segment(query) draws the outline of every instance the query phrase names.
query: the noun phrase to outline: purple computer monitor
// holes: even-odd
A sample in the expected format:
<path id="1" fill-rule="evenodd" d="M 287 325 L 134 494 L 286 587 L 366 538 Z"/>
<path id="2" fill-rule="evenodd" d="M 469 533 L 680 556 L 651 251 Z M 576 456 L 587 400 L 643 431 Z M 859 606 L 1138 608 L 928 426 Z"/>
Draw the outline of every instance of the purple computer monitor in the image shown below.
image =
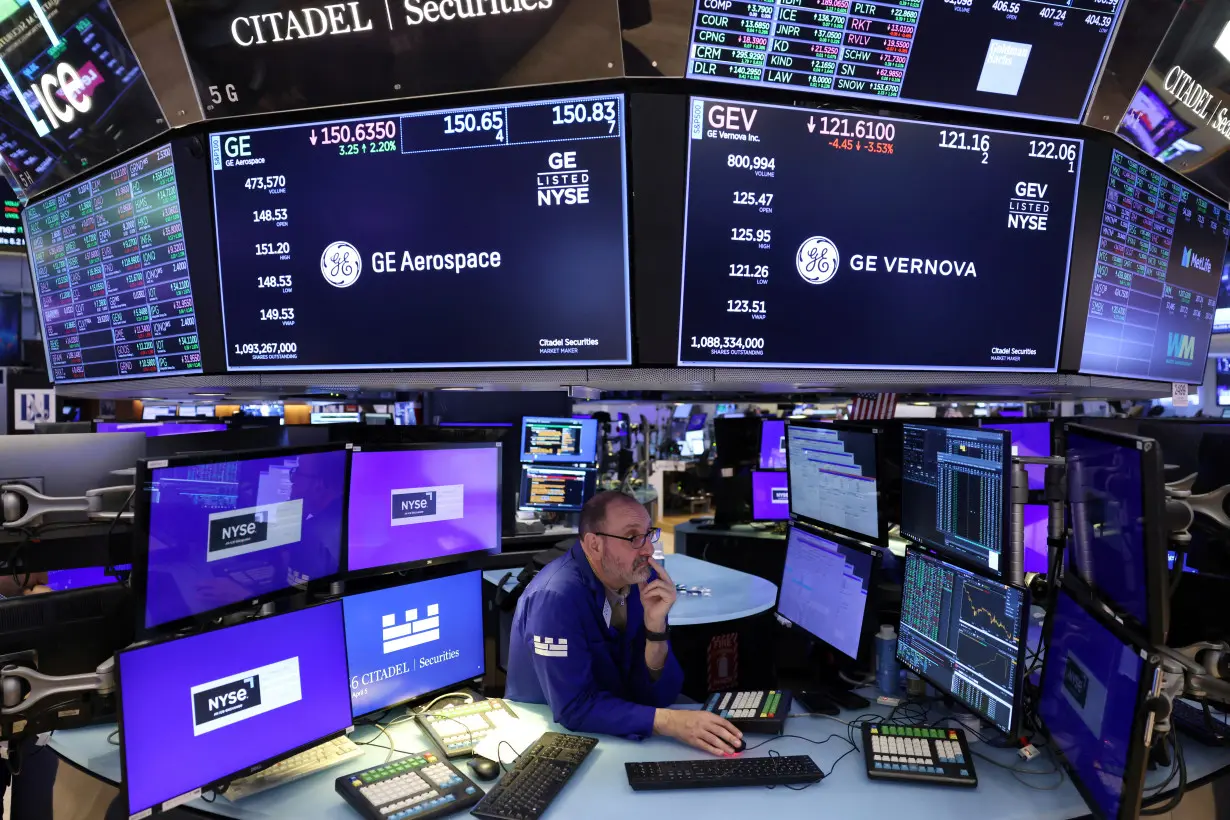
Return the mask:
<path id="1" fill-rule="evenodd" d="M 752 518 L 757 521 L 789 520 L 789 502 L 788 473 L 784 471 L 752 471 Z"/>
<path id="2" fill-rule="evenodd" d="M 1047 457 L 1051 456 L 1051 421 L 1038 421 L 1004 424 L 984 423 L 980 426 L 985 429 L 1008 431 L 1011 438 L 1012 452 L 1013 456 Z M 1027 464 L 1025 468 L 1029 479 L 1029 490 L 1044 490 L 1045 465 Z"/>
<path id="3" fill-rule="evenodd" d="M 97 421 L 95 425 L 95 432 L 102 433 L 131 432 L 139 432 L 149 437 L 225 431 L 228 427 L 223 423 L 205 423 L 151 422 L 109 422 Z"/>
<path id="4" fill-rule="evenodd" d="M 471 443 L 463 444 L 425 444 L 375 449 L 355 449 L 352 462 L 348 522 L 347 572 L 355 573 L 451 559 L 476 551 L 500 549 L 500 486 L 501 452 L 499 443 Z"/>
<path id="5" fill-rule="evenodd" d="M 83 568 L 48 571 L 48 587 L 54 591 L 61 591 L 99 586 L 115 583 L 120 579 L 116 574 L 108 574 L 106 567 L 96 566 Z M 131 565 L 122 565 L 114 568 L 115 571 L 131 571 Z"/>
<path id="6" fill-rule="evenodd" d="M 342 603 L 335 602 L 121 652 L 118 656 L 120 688 L 121 765 L 129 815 L 166 808 L 194 790 L 218 786 L 238 774 L 285 757 L 346 731 L 352 724 Z"/>
<path id="7" fill-rule="evenodd" d="M 340 573 L 348 454 L 341 444 L 325 447 L 256 451 L 239 454 L 215 454 L 143 461 L 138 471 L 137 550 L 133 579 L 137 600 L 143 602 L 146 629 L 180 623 L 238 605 L 247 605 Z"/>
<path id="8" fill-rule="evenodd" d="M 787 466 L 787 460 L 785 434 L 785 420 L 767 420 L 762 423 L 760 456 L 759 465 L 762 470 L 785 470 Z"/>

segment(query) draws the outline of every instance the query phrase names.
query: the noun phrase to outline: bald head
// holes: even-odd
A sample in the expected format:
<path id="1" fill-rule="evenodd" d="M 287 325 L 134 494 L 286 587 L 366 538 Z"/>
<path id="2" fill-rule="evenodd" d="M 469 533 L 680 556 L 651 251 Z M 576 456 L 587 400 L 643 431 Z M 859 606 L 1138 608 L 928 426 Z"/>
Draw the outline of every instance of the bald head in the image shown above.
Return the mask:
<path id="1" fill-rule="evenodd" d="M 592 533 L 604 531 L 608 517 L 613 510 L 630 506 L 643 510 L 642 506 L 634 497 L 618 491 L 611 490 L 597 493 L 582 507 L 579 524 L 579 533 L 583 536 L 587 533 Z"/>

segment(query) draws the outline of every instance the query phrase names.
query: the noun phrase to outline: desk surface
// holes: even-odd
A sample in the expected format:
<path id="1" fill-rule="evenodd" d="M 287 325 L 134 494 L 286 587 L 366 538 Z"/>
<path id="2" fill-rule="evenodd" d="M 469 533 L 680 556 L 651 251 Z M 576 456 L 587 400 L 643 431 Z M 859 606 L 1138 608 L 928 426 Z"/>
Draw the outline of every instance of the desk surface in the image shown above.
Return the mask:
<path id="1" fill-rule="evenodd" d="M 684 555 L 673 554 L 666 557 L 666 570 L 675 582 L 686 586 L 708 588 L 712 592 L 708 596 L 680 593 L 670 615 L 671 625 L 676 627 L 713 623 L 738 619 L 758 614 L 776 606 L 777 586 L 762 578 Z M 509 570 L 489 570 L 484 572 L 484 580 L 495 585 L 508 574 Z"/>
<path id="2" fill-rule="evenodd" d="M 788 723 L 787 732 L 809 740 L 748 734 L 749 756 L 765 756 L 770 752 L 810 755 L 829 777 L 805 790 L 738 788 L 710 791 L 634 793 L 627 784 L 623 763 L 633 761 L 700 759 L 707 756 L 674 741 L 657 737 L 639 742 L 604 736 L 577 775 L 555 800 L 546 816 L 553 819 L 626 820 L 632 814 L 653 817 L 708 814 L 714 817 L 774 816 L 775 820 L 813 820 L 821 809 L 831 817 L 918 817 L 922 818 L 981 817 L 993 806 L 996 820 L 1063 820 L 1086 815 L 1088 810 L 1068 777 L 1054 790 L 1031 790 L 1017 781 L 1011 773 L 979 758 L 976 763 L 979 780 L 978 789 L 959 789 L 899 783 L 874 783 L 865 776 L 860 750 L 847 755 L 846 726 L 830 718 L 797 717 Z M 356 729 L 355 741 L 376 741 L 361 759 L 233 804 L 221 796 L 212 804 L 197 799 L 189 807 L 220 817 L 254 820 L 303 817 L 354 820 L 359 816 L 334 792 L 333 783 L 338 776 L 384 762 L 388 754 L 385 738 L 369 727 Z M 112 783 L 119 780 L 119 749 L 105 741 L 115 726 L 107 725 L 54 733 L 50 745 L 62 757 Z M 1190 741 L 1184 745 L 1190 780 L 1198 780 L 1230 765 L 1230 750 L 1212 750 Z M 389 728 L 397 750 L 417 752 L 431 747 L 414 721 Z M 521 718 L 544 730 L 562 731 L 542 705 L 512 704 Z M 973 744 L 974 750 L 1008 766 L 1020 762 L 1014 752 Z M 1051 757 L 1045 755 L 1021 767 L 1042 772 L 1052 769 Z M 1033 786 L 1050 786 L 1058 781 L 1058 775 L 1025 777 Z M 1148 782 L 1159 783 L 1166 773 L 1155 773 Z M 463 761 L 454 761 L 463 772 L 470 772 Z M 854 713 L 842 713 L 843 720 L 854 719 Z"/>

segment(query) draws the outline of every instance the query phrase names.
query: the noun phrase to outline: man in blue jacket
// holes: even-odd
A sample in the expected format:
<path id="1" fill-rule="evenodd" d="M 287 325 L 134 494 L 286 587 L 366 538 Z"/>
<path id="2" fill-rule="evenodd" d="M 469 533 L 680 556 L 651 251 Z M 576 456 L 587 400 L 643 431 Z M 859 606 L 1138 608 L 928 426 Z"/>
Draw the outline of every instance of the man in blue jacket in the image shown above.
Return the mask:
<path id="1" fill-rule="evenodd" d="M 724 719 L 706 711 L 669 709 L 680 693 L 683 680 L 682 670 L 670 650 L 667 616 L 677 597 L 674 582 L 653 558 L 653 546 L 660 534 L 643 506 L 630 496 L 612 491 L 596 495 L 582 508 L 579 539 L 569 552 L 547 565 L 531 582 L 517 604 L 510 642 L 506 696 L 512 700 L 550 704 L 555 721 L 573 731 L 616 735 L 639 739 L 655 734 L 673 737 L 700 749 L 722 756 L 739 749 L 742 733 Z"/>

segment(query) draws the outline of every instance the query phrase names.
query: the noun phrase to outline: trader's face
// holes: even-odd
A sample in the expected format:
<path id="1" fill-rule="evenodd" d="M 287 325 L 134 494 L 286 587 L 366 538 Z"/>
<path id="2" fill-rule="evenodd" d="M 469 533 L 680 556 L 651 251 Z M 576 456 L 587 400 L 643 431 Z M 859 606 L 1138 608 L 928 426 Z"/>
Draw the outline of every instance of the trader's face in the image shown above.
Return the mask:
<path id="1" fill-rule="evenodd" d="M 647 533 L 652 524 L 648 513 L 644 507 L 632 501 L 610 505 L 602 531 L 612 536 L 636 537 L 638 541 L 634 544 L 617 538 L 605 537 L 600 539 L 602 543 L 601 566 L 608 579 L 618 579 L 621 585 L 633 585 L 648 581 L 651 569 L 648 563 L 653 554 L 654 545 L 650 542 L 641 543 L 640 539 Z"/>

